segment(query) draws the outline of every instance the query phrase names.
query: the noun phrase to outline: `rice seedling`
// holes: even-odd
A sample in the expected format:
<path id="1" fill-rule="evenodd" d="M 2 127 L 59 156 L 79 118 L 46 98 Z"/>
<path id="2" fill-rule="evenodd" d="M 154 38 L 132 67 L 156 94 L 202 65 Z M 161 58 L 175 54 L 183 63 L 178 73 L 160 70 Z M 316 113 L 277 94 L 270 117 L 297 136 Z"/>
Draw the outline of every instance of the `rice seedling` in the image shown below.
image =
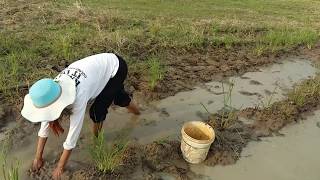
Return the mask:
<path id="1" fill-rule="evenodd" d="M 125 140 L 121 139 L 113 144 L 114 145 L 107 145 L 105 141 L 104 133 L 102 130 L 98 135 L 97 137 L 94 137 L 93 145 L 89 148 L 89 151 L 94 162 L 98 170 L 104 173 L 112 172 L 118 167 L 121 165 L 122 156 L 127 146 L 127 142 Z"/>
<path id="2" fill-rule="evenodd" d="M 233 81 L 229 83 L 227 93 L 225 90 L 224 83 L 222 83 L 222 88 L 224 96 L 223 102 L 224 104 L 221 110 L 216 114 L 210 113 L 206 106 L 202 103 L 200 103 L 205 110 L 209 115 L 209 119 L 211 120 L 211 125 L 215 126 L 213 127 L 218 127 L 224 129 L 228 128 L 237 118 L 236 112 L 235 108 L 232 107 L 232 93 L 234 86 L 234 81 Z M 217 115 L 219 118 L 218 120 L 216 117 Z"/>
<path id="3" fill-rule="evenodd" d="M 231 107 L 232 107 L 232 93 L 234 86 L 234 81 L 231 81 L 228 86 L 228 89 L 226 93 L 223 81 L 222 84 L 222 89 L 224 96 L 224 108 Z"/>
<path id="4" fill-rule="evenodd" d="M 8 152 L 9 148 L 9 138 L 5 140 L 4 139 L 2 146 L 2 148 L 0 154 L 1 171 L 0 174 L 2 173 L 2 176 L 3 180 L 19 180 L 19 167 L 20 165 L 18 160 L 15 160 L 11 163 L 8 162 L 7 157 Z"/>
<path id="5" fill-rule="evenodd" d="M 19 164 L 18 162 L 10 166 L 10 165 L 7 164 L 9 163 L 5 161 L 7 160 L 1 160 L 2 162 L 2 171 L 3 175 L 2 176 L 4 180 L 19 180 Z M 6 157 L 1 157 L 1 159 L 4 158 Z"/>
<path id="6" fill-rule="evenodd" d="M 200 103 L 201 107 L 202 106 L 209 116 L 209 120 L 211 121 L 211 125 L 214 129 L 217 125 L 217 123 L 216 119 L 215 114 L 211 113 L 203 103 Z"/>
<path id="7" fill-rule="evenodd" d="M 159 59 L 155 57 L 151 57 L 148 62 L 149 72 L 149 85 L 151 89 L 154 89 L 158 82 L 163 78 L 164 70 L 161 64 Z"/>
<path id="8" fill-rule="evenodd" d="M 274 97 L 276 93 L 276 91 L 278 87 L 276 86 L 269 96 L 264 100 L 261 100 L 260 105 L 261 103 L 262 108 L 269 108 L 272 104 Z"/>

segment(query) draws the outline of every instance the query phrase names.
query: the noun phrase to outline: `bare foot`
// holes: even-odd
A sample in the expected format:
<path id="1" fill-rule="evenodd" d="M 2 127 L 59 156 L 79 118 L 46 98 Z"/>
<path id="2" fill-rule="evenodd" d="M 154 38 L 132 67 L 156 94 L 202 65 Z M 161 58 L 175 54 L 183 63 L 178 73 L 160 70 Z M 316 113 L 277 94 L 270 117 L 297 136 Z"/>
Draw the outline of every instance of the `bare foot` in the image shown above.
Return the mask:
<path id="1" fill-rule="evenodd" d="M 132 113 L 136 115 L 140 115 L 140 112 L 137 106 L 132 102 L 130 102 L 130 104 L 125 108 L 127 108 L 129 113 Z"/>

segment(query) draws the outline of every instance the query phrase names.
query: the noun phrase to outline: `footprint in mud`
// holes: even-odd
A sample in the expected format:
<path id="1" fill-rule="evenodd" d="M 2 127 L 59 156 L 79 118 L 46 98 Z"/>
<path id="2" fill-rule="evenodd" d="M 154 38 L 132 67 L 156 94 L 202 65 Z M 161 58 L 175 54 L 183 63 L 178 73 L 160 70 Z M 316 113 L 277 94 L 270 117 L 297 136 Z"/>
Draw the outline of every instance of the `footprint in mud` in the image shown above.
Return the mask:
<path id="1" fill-rule="evenodd" d="M 208 180 L 212 180 L 212 177 L 205 175 L 203 175 L 195 173 L 193 175 L 192 173 L 190 179 L 195 179 Z"/>
<path id="2" fill-rule="evenodd" d="M 240 76 L 241 79 L 251 79 L 248 77 L 244 76 Z"/>
<path id="3" fill-rule="evenodd" d="M 143 119 L 142 122 L 143 120 L 143 125 L 148 126 L 155 126 L 157 124 L 156 120 L 149 120 Z"/>
<path id="4" fill-rule="evenodd" d="M 320 127 L 320 122 L 317 122 L 316 124 L 319 129 Z"/>
<path id="5" fill-rule="evenodd" d="M 249 83 L 252 85 L 264 85 L 260 82 L 255 80 L 251 80 Z"/>
<path id="6" fill-rule="evenodd" d="M 167 112 L 166 108 L 162 108 L 160 111 L 160 115 L 158 116 L 163 117 L 168 117 L 171 115 Z"/>
<path id="7" fill-rule="evenodd" d="M 274 135 L 280 137 L 284 137 L 285 135 L 285 134 L 278 132 L 274 132 Z"/>
<path id="8" fill-rule="evenodd" d="M 256 92 L 252 93 L 253 92 L 243 91 L 237 91 L 241 94 L 247 96 L 255 96 L 262 97 L 262 95 Z"/>
<path id="9" fill-rule="evenodd" d="M 0 129 L 4 127 L 5 127 L 6 123 L 5 118 L 5 110 L 1 105 L 0 108 L 0 118 L 1 122 L 0 125 Z"/>
<path id="10" fill-rule="evenodd" d="M 197 117 L 198 117 L 202 120 L 208 120 L 208 114 L 206 113 L 200 112 L 202 111 L 197 111 L 196 113 Z"/>
<path id="11" fill-rule="evenodd" d="M 5 108 L 2 106 L 0 106 L 0 119 L 4 117 L 5 115 Z"/>
<path id="12" fill-rule="evenodd" d="M 264 91 L 267 96 L 270 96 L 274 94 L 278 94 L 276 92 L 272 92 L 266 89 Z"/>
<path id="13" fill-rule="evenodd" d="M 270 96 L 272 93 L 271 91 L 265 89 L 264 91 L 266 95 Z"/>
<path id="14" fill-rule="evenodd" d="M 226 93 L 223 92 L 219 92 L 209 91 L 215 95 L 221 95 Z"/>

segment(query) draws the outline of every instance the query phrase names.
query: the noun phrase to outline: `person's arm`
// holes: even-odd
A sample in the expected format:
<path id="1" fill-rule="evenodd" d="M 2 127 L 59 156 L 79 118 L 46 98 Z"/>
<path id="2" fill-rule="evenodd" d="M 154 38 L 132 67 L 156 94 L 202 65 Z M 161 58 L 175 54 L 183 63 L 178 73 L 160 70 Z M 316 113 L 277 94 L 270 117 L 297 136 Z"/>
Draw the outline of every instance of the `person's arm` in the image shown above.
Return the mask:
<path id="1" fill-rule="evenodd" d="M 35 171 L 39 170 L 43 165 L 43 157 L 42 157 L 44 149 L 47 139 L 47 137 L 40 137 L 39 136 L 38 141 L 37 147 L 36 154 L 35 158 L 33 162 L 32 170 Z"/>
<path id="2" fill-rule="evenodd" d="M 38 133 L 38 140 L 36 152 L 35 158 L 32 165 L 32 170 L 35 171 L 39 170 L 43 165 L 43 153 L 47 139 L 49 131 L 49 123 L 47 122 L 42 122 L 41 125 L 40 129 Z"/>
<path id="3" fill-rule="evenodd" d="M 56 168 L 55 169 L 52 174 L 54 180 L 55 179 L 59 179 L 61 176 L 63 172 L 65 166 L 71 154 L 72 150 L 67 150 L 65 148 L 61 156 Z"/>
<path id="4" fill-rule="evenodd" d="M 71 154 L 73 148 L 75 148 L 76 144 L 82 128 L 84 116 L 85 114 L 86 105 L 86 101 L 82 101 L 80 105 L 78 101 L 73 107 L 72 114 L 70 117 L 70 125 L 68 134 L 66 139 L 64 143 L 63 144 L 64 150 L 56 167 L 52 175 L 53 175 L 53 179 L 59 179 L 61 176 L 63 172 L 65 166 Z"/>
<path id="5" fill-rule="evenodd" d="M 44 149 L 47 139 L 47 137 L 39 137 L 38 140 L 37 148 L 36 153 L 35 159 L 42 159 L 42 157 Z"/>

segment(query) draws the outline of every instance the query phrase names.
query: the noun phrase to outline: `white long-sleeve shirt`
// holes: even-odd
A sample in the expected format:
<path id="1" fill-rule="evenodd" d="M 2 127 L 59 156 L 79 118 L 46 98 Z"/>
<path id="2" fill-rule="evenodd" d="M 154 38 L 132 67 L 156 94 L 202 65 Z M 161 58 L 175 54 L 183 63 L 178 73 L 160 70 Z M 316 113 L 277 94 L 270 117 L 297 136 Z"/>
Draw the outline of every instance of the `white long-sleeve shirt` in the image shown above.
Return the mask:
<path id="1" fill-rule="evenodd" d="M 88 101 L 98 96 L 108 82 L 110 78 L 114 77 L 117 72 L 119 66 L 119 62 L 117 56 L 111 53 L 103 53 L 84 58 L 75 62 L 70 65 L 59 74 L 56 78 L 58 80 L 61 74 L 66 74 L 75 80 L 76 86 L 76 97 L 75 101 L 72 105 L 72 113 L 70 117 L 70 125 L 68 134 L 66 139 L 63 145 L 64 149 L 69 150 L 74 148 L 80 134 Z M 49 122 L 42 122 L 40 129 L 37 136 L 44 137 L 48 137 L 49 131 Z"/>

